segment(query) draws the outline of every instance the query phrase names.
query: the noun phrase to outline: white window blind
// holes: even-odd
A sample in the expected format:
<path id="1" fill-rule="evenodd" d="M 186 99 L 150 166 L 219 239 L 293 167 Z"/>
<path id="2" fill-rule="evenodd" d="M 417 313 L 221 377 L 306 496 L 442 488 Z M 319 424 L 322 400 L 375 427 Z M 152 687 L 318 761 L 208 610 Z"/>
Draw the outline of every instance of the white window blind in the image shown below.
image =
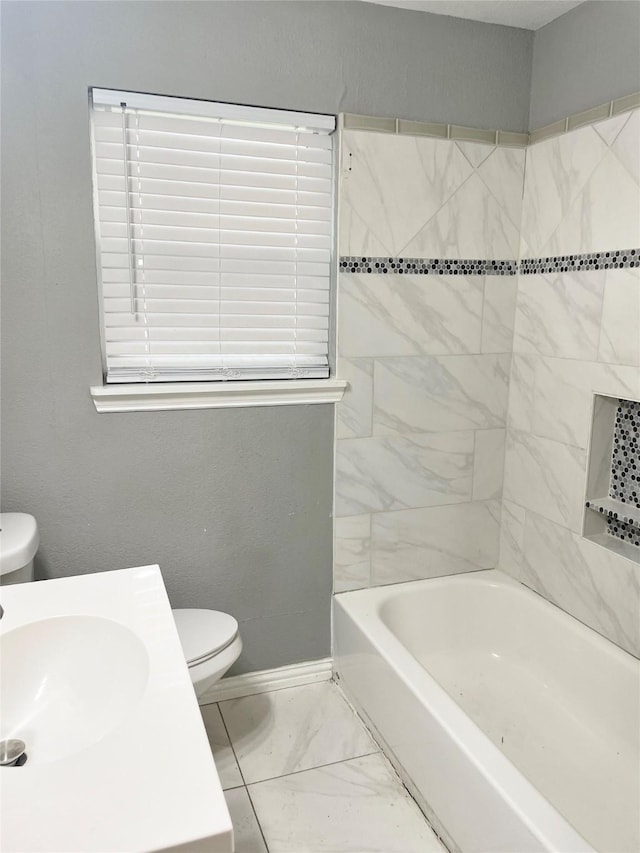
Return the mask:
<path id="1" fill-rule="evenodd" d="M 328 377 L 329 292 L 333 221 L 333 116 L 321 116 L 93 89 L 91 93 L 96 222 L 107 382 L 193 381 L 235 379 L 318 378 Z"/>

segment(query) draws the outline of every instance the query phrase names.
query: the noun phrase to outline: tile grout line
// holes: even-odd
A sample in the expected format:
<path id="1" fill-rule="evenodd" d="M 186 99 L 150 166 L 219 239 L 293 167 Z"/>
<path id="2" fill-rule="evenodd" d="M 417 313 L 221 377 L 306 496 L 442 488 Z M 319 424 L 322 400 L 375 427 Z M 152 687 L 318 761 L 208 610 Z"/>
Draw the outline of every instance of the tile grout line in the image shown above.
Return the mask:
<path id="1" fill-rule="evenodd" d="M 374 733 L 340 685 L 336 683 L 342 697 L 351 710 L 356 719 L 369 735 L 372 741 L 377 747 L 377 753 L 381 756 L 387 767 L 395 778 L 398 784 L 418 809 L 428 827 L 430 828 L 440 843 L 443 849 L 443 853 L 451 853 L 443 840 L 432 825 L 416 799 L 380 743 Z"/>
<path id="2" fill-rule="evenodd" d="M 243 783 L 242 786 L 247 794 L 252 811 L 266 850 L 269 853 L 269 848 L 252 799 L 234 746 L 225 720 L 219 702 L 216 703 L 223 726 L 225 732 Z"/>
<path id="3" fill-rule="evenodd" d="M 267 853 L 270 853 L 265 834 L 264 832 L 257 814 L 255 806 L 250 792 L 248 786 L 244 786 L 254 815 Z"/>
<path id="4" fill-rule="evenodd" d="M 234 747 L 228 730 L 227 725 L 220 707 L 220 702 L 214 704 L 217 704 L 219 714 L 222 721 L 223 727 L 228 740 L 241 777 L 243 786 L 246 787 L 247 784 L 242 771 L 239 760 Z"/>
<path id="5" fill-rule="evenodd" d="M 252 786 L 287 778 L 295 775 L 325 768 L 367 757 L 374 755 L 381 754 L 381 750 L 373 738 L 371 739 L 375 748 L 371 751 L 325 763 L 297 770 L 263 779 L 257 780 L 246 785 L 247 789 Z M 370 736 L 369 731 L 365 726 L 365 729 Z M 359 716 L 357 721 L 361 724 Z"/>
<path id="6" fill-rule="evenodd" d="M 367 734 L 373 749 L 369 751 L 337 760 L 259 780 L 248 783 L 240 765 L 237 754 L 219 703 L 219 710 L 223 725 L 239 769 L 243 782 L 243 786 L 246 791 L 267 852 L 269 853 L 269 848 L 265 834 L 259 819 L 252 795 L 252 788 L 263 783 L 273 782 L 311 771 L 348 763 L 372 756 L 379 756 L 384 763 L 386 769 L 394 779 L 396 787 L 403 792 L 404 796 L 410 800 L 417 809 L 422 819 L 433 833 L 447 853 L 447 849 L 427 819 L 404 782 L 365 722 L 346 696 L 340 686 L 335 684 L 338 694 L 351 713 L 354 722 L 361 730 Z"/>

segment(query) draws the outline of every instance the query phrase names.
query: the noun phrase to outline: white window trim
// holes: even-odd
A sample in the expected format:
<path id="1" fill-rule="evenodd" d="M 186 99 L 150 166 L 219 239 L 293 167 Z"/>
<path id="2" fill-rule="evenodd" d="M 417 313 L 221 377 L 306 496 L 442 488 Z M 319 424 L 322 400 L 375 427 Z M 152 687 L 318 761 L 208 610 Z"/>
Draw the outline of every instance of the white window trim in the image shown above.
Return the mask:
<path id="1" fill-rule="evenodd" d="M 341 400 L 348 384 L 345 380 L 332 378 L 328 379 L 292 380 L 233 381 L 197 383 L 180 383 L 118 384 L 91 386 L 90 391 L 96 410 L 100 413 L 189 410 L 201 409 L 336 403 Z"/>

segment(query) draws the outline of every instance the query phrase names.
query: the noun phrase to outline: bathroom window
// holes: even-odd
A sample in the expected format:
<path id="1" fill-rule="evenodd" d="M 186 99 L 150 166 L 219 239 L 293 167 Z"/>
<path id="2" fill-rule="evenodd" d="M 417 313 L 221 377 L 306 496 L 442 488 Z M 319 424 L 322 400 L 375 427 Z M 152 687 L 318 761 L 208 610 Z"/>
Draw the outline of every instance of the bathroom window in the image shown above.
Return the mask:
<path id="1" fill-rule="evenodd" d="M 97 244 L 105 376 L 106 383 L 198 382 L 228 380 L 322 379 L 329 376 L 328 345 L 333 222 L 333 136 L 336 117 L 93 89 L 91 108 Z"/>

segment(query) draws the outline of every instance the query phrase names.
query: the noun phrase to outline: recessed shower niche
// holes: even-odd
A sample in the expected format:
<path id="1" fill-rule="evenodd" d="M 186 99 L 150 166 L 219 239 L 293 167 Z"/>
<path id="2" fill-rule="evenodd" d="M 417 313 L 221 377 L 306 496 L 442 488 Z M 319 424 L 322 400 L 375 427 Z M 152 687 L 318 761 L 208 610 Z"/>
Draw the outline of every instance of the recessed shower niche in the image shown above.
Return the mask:
<path id="1" fill-rule="evenodd" d="M 583 531 L 585 537 L 640 563 L 640 401 L 596 394 L 594 398 Z"/>

